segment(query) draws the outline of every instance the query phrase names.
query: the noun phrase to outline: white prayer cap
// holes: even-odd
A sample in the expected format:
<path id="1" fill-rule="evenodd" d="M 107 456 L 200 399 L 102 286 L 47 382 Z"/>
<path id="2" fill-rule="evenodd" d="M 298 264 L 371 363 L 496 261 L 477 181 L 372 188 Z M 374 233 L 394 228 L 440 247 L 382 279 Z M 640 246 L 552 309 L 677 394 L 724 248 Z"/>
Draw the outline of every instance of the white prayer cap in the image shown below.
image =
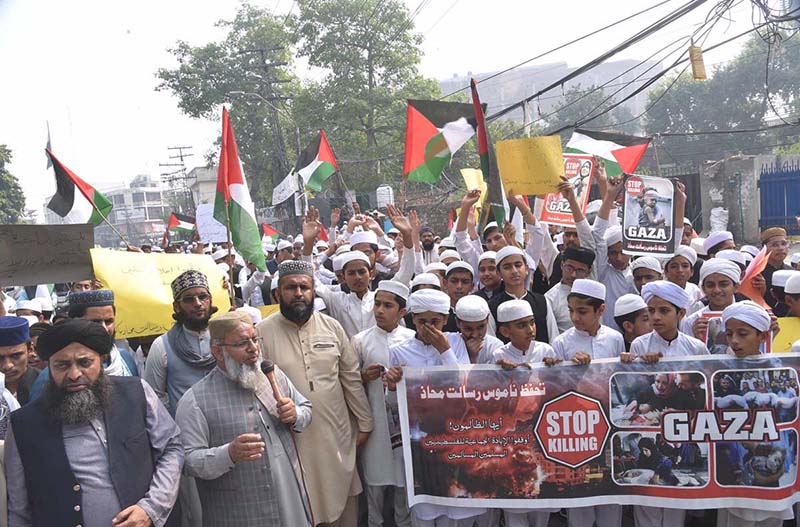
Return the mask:
<path id="1" fill-rule="evenodd" d="M 496 221 L 492 221 L 492 222 L 487 223 L 483 230 L 483 234 L 485 235 L 486 231 L 492 228 L 497 228 L 499 229 L 498 223 Z"/>
<path id="2" fill-rule="evenodd" d="M 756 247 L 752 245 L 744 245 L 739 249 L 743 252 L 750 254 L 753 258 L 757 256 L 761 250 Z"/>
<path id="3" fill-rule="evenodd" d="M 441 283 L 439 277 L 436 275 L 428 272 L 424 272 L 415 276 L 411 283 L 412 289 L 419 286 L 423 285 L 427 285 L 434 286 L 437 288 L 441 288 Z"/>
<path id="4" fill-rule="evenodd" d="M 215 262 L 216 261 L 220 260 L 228 256 L 228 250 L 226 249 L 219 249 L 213 253 L 212 258 Z"/>
<path id="5" fill-rule="evenodd" d="M 460 320 L 466 322 L 481 322 L 486 320 L 490 313 L 490 309 L 486 300 L 479 296 L 475 295 L 468 295 L 463 297 L 456 303 L 455 310 L 456 317 Z"/>
<path id="6" fill-rule="evenodd" d="M 37 294 L 35 298 L 40 304 L 42 311 L 54 311 L 54 307 L 53 305 L 52 298 L 47 287 L 48 286 L 37 286 Z"/>
<path id="7" fill-rule="evenodd" d="M 382 266 L 380 267 L 388 268 L 392 266 L 399 261 L 398 256 L 393 252 L 391 252 L 385 256 L 382 262 L 375 264 Z"/>
<path id="8" fill-rule="evenodd" d="M 690 242 L 690 246 L 695 250 L 697 254 L 703 256 L 707 256 L 707 252 L 704 246 L 705 238 L 699 237 L 695 237 Z"/>
<path id="9" fill-rule="evenodd" d="M 620 296 L 617 300 L 614 309 L 614 317 L 623 316 L 643 309 L 647 309 L 647 305 L 640 295 L 630 294 L 631 293 Z"/>
<path id="10" fill-rule="evenodd" d="M 355 261 L 359 261 L 364 262 L 370 269 L 370 261 L 368 257 L 363 252 L 359 251 L 352 251 L 340 256 L 341 262 L 341 268 L 343 271 L 347 264 Z"/>
<path id="11" fill-rule="evenodd" d="M 350 236 L 349 240 L 351 247 L 360 244 L 368 244 L 378 246 L 377 236 L 374 231 L 369 230 L 359 232 L 355 232 Z"/>
<path id="12" fill-rule="evenodd" d="M 266 252 L 271 253 L 275 251 L 276 249 L 276 245 L 272 243 L 266 242 L 262 244 L 262 247 Z"/>
<path id="13" fill-rule="evenodd" d="M 454 250 L 449 249 L 444 251 L 439 255 L 440 262 L 441 261 L 451 258 L 456 258 L 457 260 L 461 260 L 461 258 L 458 252 Z"/>
<path id="14" fill-rule="evenodd" d="M 787 282 L 790 277 L 796 274 L 800 273 L 800 271 L 790 270 L 776 270 L 772 276 L 772 280 L 771 285 L 774 287 L 785 287 Z"/>
<path id="15" fill-rule="evenodd" d="M 655 257 L 649 256 L 643 256 L 636 259 L 631 262 L 631 268 L 632 272 L 638 269 L 643 268 L 649 269 L 654 271 L 662 275 L 662 268 L 661 264 Z"/>
<path id="16" fill-rule="evenodd" d="M 456 247 L 455 240 L 450 237 L 446 237 L 441 240 L 441 241 L 439 245 L 440 247 L 444 247 L 448 249 L 455 249 Z"/>
<path id="17" fill-rule="evenodd" d="M 396 227 L 392 227 L 387 231 L 387 235 L 394 234 L 400 234 L 400 232 Z"/>
<path id="18" fill-rule="evenodd" d="M 795 253 L 791 255 L 790 263 L 794 265 L 800 263 L 800 253 Z"/>
<path id="19" fill-rule="evenodd" d="M 432 289 L 424 289 L 416 291 L 409 296 L 408 309 L 411 313 L 417 314 L 425 312 L 432 312 L 445 315 L 449 315 L 450 309 L 450 297 L 444 292 Z"/>
<path id="20" fill-rule="evenodd" d="M 410 292 L 408 287 L 402 283 L 398 281 L 392 280 L 383 280 L 379 282 L 376 292 L 381 291 L 389 292 L 394 294 L 402 298 L 407 302 L 409 297 Z"/>
<path id="21" fill-rule="evenodd" d="M 796 274 L 798 275 L 793 275 L 788 279 L 784 288 L 784 292 L 787 294 L 791 294 L 793 295 L 800 294 L 800 274 Z"/>
<path id="22" fill-rule="evenodd" d="M 599 299 L 605 302 L 606 288 L 602 283 L 588 279 L 575 279 L 571 289 L 571 293 L 579 294 L 594 298 Z"/>
<path id="23" fill-rule="evenodd" d="M 768 312 L 764 308 L 749 300 L 734 303 L 724 309 L 722 313 L 722 317 L 723 325 L 727 325 L 728 320 L 735 319 L 745 323 L 762 332 L 768 331 L 771 326 L 771 318 Z"/>
<path id="24" fill-rule="evenodd" d="M 699 283 L 702 285 L 705 279 L 710 275 L 714 273 L 721 274 L 731 279 L 734 283 L 739 284 L 741 279 L 741 268 L 736 264 L 730 260 L 722 258 L 713 258 L 704 262 L 700 270 L 699 277 Z"/>
<path id="25" fill-rule="evenodd" d="M 262 317 L 261 312 L 258 308 L 247 305 L 237 308 L 237 311 L 242 311 L 248 314 L 252 320 L 254 326 L 262 321 Z"/>
<path id="26" fill-rule="evenodd" d="M 565 244 L 564 243 L 564 233 L 557 233 L 554 237 L 554 243 L 556 246 Z"/>
<path id="27" fill-rule="evenodd" d="M 497 266 L 499 267 L 502 261 L 506 258 L 513 255 L 520 255 L 525 261 L 525 253 L 519 247 L 508 245 L 499 250 L 496 254 L 496 258 L 495 258 Z"/>
<path id="28" fill-rule="evenodd" d="M 747 262 L 743 253 L 737 250 L 731 249 L 726 249 L 716 253 L 715 258 L 725 259 L 736 263 L 742 266 L 746 266 Z"/>
<path id="29" fill-rule="evenodd" d="M 350 251 L 351 251 L 351 245 L 347 244 L 345 244 L 338 247 L 335 252 L 335 255 L 338 256 Z"/>
<path id="30" fill-rule="evenodd" d="M 292 249 L 293 245 L 291 241 L 285 240 L 280 240 L 277 245 L 277 251 L 279 251 L 287 249 Z"/>
<path id="31" fill-rule="evenodd" d="M 223 262 L 216 264 L 216 266 L 223 277 L 228 278 L 229 278 L 229 274 L 230 268 L 228 264 Z"/>
<path id="32" fill-rule="evenodd" d="M 485 251 L 480 255 L 478 259 L 478 263 L 479 263 L 485 260 L 496 260 L 496 255 L 498 254 L 494 251 Z"/>
<path id="33" fill-rule="evenodd" d="M 17 302 L 16 306 L 16 310 L 29 310 L 41 314 L 43 310 L 42 306 L 39 300 L 35 298 L 31 300 L 21 300 Z"/>
<path id="34" fill-rule="evenodd" d="M 513 299 L 505 302 L 499 305 L 497 312 L 497 319 L 498 323 L 505 323 L 533 316 L 533 312 L 530 304 L 526 300 Z"/>
<path id="35" fill-rule="evenodd" d="M 645 284 L 642 288 L 642 297 L 645 302 L 649 302 L 654 297 L 658 297 L 676 306 L 680 309 L 684 309 L 688 307 L 690 303 L 690 299 L 689 295 L 683 288 L 672 282 L 664 280 L 658 280 Z"/>
<path id="36" fill-rule="evenodd" d="M 689 225 L 687 226 L 693 227 L 693 225 L 691 221 L 688 218 L 684 217 L 683 220 L 683 225 Z"/>
<path id="37" fill-rule="evenodd" d="M 675 248 L 674 255 L 667 260 L 668 262 L 675 258 L 679 256 L 683 257 L 688 260 L 691 265 L 694 266 L 697 260 L 697 254 L 695 250 L 688 246 L 680 245 Z"/>
<path id="38" fill-rule="evenodd" d="M 22 318 L 26 320 L 28 324 L 28 328 L 34 324 L 39 322 L 39 321 L 38 317 L 30 315 L 25 315 L 18 318 Z"/>
<path id="39" fill-rule="evenodd" d="M 622 230 L 621 226 L 612 226 L 607 229 L 604 235 L 606 246 L 609 247 L 617 243 L 622 242 Z M 563 239 L 563 234 L 561 234 L 561 235 Z"/>
<path id="40" fill-rule="evenodd" d="M 445 273 L 447 269 L 447 265 L 441 262 L 433 262 L 424 267 L 424 273 L 430 273 L 436 271 L 440 272 Z"/>
<path id="41" fill-rule="evenodd" d="M 332 259 L 332 265 L 334 272 L 338 272 L 342 270 L 343 262 L 343 258 L 344 254 L 341 254 L 339 255 L 335 255 Z M 345 254 L 349 254 L 350 253 L 345 253 Z"/>
<path id="42" fill-rule="evenodd" d="M 298 234 L 293 240 L 293 245 L 299 245 L 297 244 L 304 245 L 304 239 L 302 235 L 303 234 Z"/>
<path id="43" fill-rule="evenodd" d="M 750 262 L 752 262 L 754 258 L 751 254 L 743 251 L 740 251 L 742 254 L 744 258 L 745 262 L 745 266 L 749 266 Z"/>
<path id="44" fill-rule="evenodd" d="M 729 240 L 733 241 L 733 236 L 731 232 L 727 231 L 717 231 L 709 234 L 703 243 L 706 254 L 712 248 L 719 244 Z"/>
<path id="45" fill-rule="evenodd" d="M 459 270 L 468 271 L 474 278 L 474 271 L 471 265 L 465 262 L 461 261 L 455 261 L 448 265 L 445 274 L 445 276 L 449 275 L 452 272 Z"/>
<path id="46" fill-rule="evenodd" d="M 315 244 L 315 248 L 320 249 L 328 249 L 329 247 L 329 243 L 323 240 L 318 240 Z"/>

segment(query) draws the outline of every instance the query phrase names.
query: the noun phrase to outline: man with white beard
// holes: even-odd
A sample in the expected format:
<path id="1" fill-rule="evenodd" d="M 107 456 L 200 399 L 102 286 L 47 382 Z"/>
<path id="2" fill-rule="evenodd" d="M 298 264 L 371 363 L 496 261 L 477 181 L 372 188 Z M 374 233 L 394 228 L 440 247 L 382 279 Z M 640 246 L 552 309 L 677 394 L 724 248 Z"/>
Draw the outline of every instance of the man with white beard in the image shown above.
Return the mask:
<path id="1" fill-rule="evenodd" d="M 185 451 L 185 472 L 196 479 L 203 508 L 203 525 L 209 527 L 280 525 L 311 526 L 310 507 L 292 434 L 306 428 L 311 421 L 311 405 L 279 368 L 274 367 L 274 387 L 261 370 L 262 357 L 259 338 L 248 313 L 233 310 L 209 321 L 211 351 L 217 362 L 216 368 L 186 392 L 179 402 L 176 415 Z"/>

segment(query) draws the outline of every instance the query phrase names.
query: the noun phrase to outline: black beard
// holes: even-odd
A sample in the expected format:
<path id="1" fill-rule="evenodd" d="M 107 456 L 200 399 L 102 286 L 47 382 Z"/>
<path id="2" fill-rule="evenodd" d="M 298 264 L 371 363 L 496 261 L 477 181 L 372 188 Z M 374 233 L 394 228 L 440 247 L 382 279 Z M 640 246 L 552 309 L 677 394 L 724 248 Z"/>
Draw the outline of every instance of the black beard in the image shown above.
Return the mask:
<path id="1" fill-rule="evenodd" d="M 182 310 L 177 313 L 173 313 L 172 318 L 178 323 L 183 325 L 187 329 L 197 332 L 203 331 L 208 327 L 208 323 L 212 315 L 218 311 L 218 308 L 212 305 L 209 310 L 208 315 L 200 319 L 192 319 L 186 316 L 186 315 Z"/>
<path id="2" fill-rule="evenodd" d="M 435 243 L 431 241 L 432 242 L 422 242 L 422 246 L 424 250 L 429 251 L 434 249 Z"/>
<path id="3" fill-rule="evenodd" d="M 314 304 L 313 300 L 308 303 L 303 303 L 302 307 L 289 304 L 286 304 L 281 298 L 280 303 L 280 311 L 283 316 L 289 320 L 299 325 L 304 325 L 310 318 L 314 310 Z"/>
<path id="4" fill-rule="evenodd" d="M 102 370 L 97 380 L 86 389 L 75 393 L 68 392 L 56 384 L 53 379 L 49 378 L 42 396 L 48 412 L 54 419 L 64 424 L 71 425 L 85 424 L 94 418 L 100 418 L 110 407 L 112 391 L 112 385 L 107 375 Z"/>

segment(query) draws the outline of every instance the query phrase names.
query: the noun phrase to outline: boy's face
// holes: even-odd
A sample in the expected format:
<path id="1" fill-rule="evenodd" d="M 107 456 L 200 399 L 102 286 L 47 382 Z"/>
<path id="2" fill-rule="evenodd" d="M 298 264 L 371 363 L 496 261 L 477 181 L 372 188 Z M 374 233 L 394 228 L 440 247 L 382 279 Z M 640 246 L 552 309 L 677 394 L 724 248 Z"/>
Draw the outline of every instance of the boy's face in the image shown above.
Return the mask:
<path id="1" fill-rule="evenodd" d="M 668 336 L 672 333 L 677 330 L 679 322 L 685 314 L 685 309 L 678 310 L 673 304 L 659 297 L 653 297 L 647 304 L 653 329 L 663 337 Z"/>
<path id="2" fill-rule="evenodd" d="M 736 319 L 729 319 L 726 324 L 725 332 L 728 344 L 737 357 L 745 357 L 760 354 L 760 347 L 767 337 L 768 332 L 760 332 L 748 324 Z"/>
<path id="3" fill-rule="evenodd" d="M 500 262 L 500 273 L 507 286 L 516 286 L 523 285 L 528 273 L 528 267 L 523 257 L 517 254 L 506 257 Z"/>
<path id="4" fill-rule="evenodd" d="M 736 290 L 736 285 L 730 278 L 720 273 L 712 273 L 705 278 L 702 283 L 702 289 L 709 301 L 710 308 L 715 311 L 720 311 L 734 302 L 734 294 Z"/>
<path id="5" fill-rule="evenodd" d="M 643 285 L 661 279 L 661 274 L 654 271 L 654 270 L 646 268 L 638 268 L 633 271 L 634 284 L 638 292 L 641 292 Z"/>
<path id="6" fill-rule="evenodd" d="M 608 247 L 607 256 L 608 262 L 616 269 L 621 271 L 627 268 L 630 260 L 630 256 L 623 253 L 622 250 L 622 242 L 618 242 Z"/>
<path id="7" fill-rule="evenodd" d="M 685 287 L 686 283 L 691 277 L 693 273 L 693 268 L 690 261 L 682 256 L 676 256 L 669 261 L 665 269 L 665 273 L 667 280 L 668 280 L 681 286 L 681 287 Z"/>
<path id="8" fill-rule="evenodd" d="M 406 312 L 405 308 L 401 309 L 395 296 L 391 293 L 384 291 L 378 291 L 375 296 L 374 301 L 374 315 L 377 325 L 383 329 L 393 329 Z"/>
<path id="9" fill-rule="evenodd" d="M 784 301 L 790 309 L 792 315 L 795 316 L 800 317 L 800 300 L 796 300 L 793 295 L 789 294 L 785 294 Z"/>
<path id="10" fill-rule="evenodd" d="M 581 331 L 593 332 L 599 327 L 601 318 L 605 308 L 604 304 L 596 309 L 585 300 L 579 299 L 571 296 L 568 300 L 568 306 L 570 318 L 575 328 Z"/>
<path id="11" fill-rule="evenodd" d="M 484 236 L 484 239 L 487 250 L 496 252 L 507 245 L 502 233 L 498 228 L 492 228 L 487 231 Z"/>
<path id="12" fill-rule="evenodd" d="M 494 259 L 485 259 L 480 262 L 478 269 L 479 273 L 479 279 L 481 283 L 486 289 L 493 290 L 499 286 L 501 278 L 495 263 Z"/>
<path id="13" fill-rule="evenodd" d="M 368 290 L 371 277 L 371 273 L 369 268 L 365 262 L 356 260 L 347 264 L 343 270 L 346 284 L 351 291 L 357 294 L 365 293 Z"/>
<path id="14" fill-rule="evenodd" d="M 473 279 L 472 274 L 464 270 L 454 270 L 447 274 L 446 283 L 447 292 L 450 297 L 453 306 L 460 299 L 470 293 L 473 287 Z"/>
<path id="15" fill-rule="evenodd" d="M 651 332 L 653 329 L 648 309 L 643 311 L 635 318 L 633 322 L 627 322 L 623 323 L 624 329 L 626 332 L 630 332 L 633 338 L 636 338 Z"/>
<path id="16" fill-rule="evenodd" d="M 535 338 L 536 334 L 536 327 L 533 315 L 524 318 L 505 323 L 500 327 L 501 334 L 508 338 L 515 347 L 523 351 L 527 350 Z"/>

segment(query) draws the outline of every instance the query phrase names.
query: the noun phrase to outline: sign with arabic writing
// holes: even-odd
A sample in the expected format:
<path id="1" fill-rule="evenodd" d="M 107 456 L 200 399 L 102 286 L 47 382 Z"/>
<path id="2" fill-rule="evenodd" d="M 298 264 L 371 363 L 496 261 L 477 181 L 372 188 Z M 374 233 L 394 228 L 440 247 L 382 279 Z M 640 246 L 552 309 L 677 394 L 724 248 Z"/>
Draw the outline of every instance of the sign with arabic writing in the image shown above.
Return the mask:
<path id="1" fill-rule="evenodd" d="M 491 365 L 404 368 L 404 378 L 397 388 L 409 504 L 429 503 L 448 506 L 517 508 L 525 509 L 591 506 L 612 503 L 693 509 L 740 507 L 780 512 L 800 500 L 800 484 L 797 480 L 798 450 L 798 372 L 800 354 L 779 354 L 746 361 L 723 355 L 664 360 L 655 365 L 623 364 L 614 359 L 595 360 L 588 366 L 567 365 L 506 371 Z"/>
<path id="2" fill-rule="evenodd" d="M 211 291 L 213 305 L 219 309 L 219 313 L 226 313 L 230 307 L 229 297 L 222 284 L 222 275 L 209 255 L 140 253 L 99 249 L 91 249 L 91 255 L 95 275 L 106 288 L 113 290 L 115 296 L 116 318 L 116 339 L 164 334 L 174 325 L 172 300 L 171 281 L 185 271 L 191 269 L 202 271 L 208 279 Z"/>
<path id="3" fill-rule="evenodd" d="M 0 286 L 49 284 L 89 279 L 93 277 L 89 251 L 94 245 L 93 224 L 71 224 L 69 225 L 0 225 Z"/>
<path id="4" fill-rule="evenodd" d="M 623 198 L 623 252 L 632 255 L 644 255 L 671 256 L 674 252 L 676 242 L 674 214 L 674 186 L 669 179 L 640 175 L 630 175 L 625 178 Z M 682 227 L 682 218 L 678 218 L 680 222 Z"/>

